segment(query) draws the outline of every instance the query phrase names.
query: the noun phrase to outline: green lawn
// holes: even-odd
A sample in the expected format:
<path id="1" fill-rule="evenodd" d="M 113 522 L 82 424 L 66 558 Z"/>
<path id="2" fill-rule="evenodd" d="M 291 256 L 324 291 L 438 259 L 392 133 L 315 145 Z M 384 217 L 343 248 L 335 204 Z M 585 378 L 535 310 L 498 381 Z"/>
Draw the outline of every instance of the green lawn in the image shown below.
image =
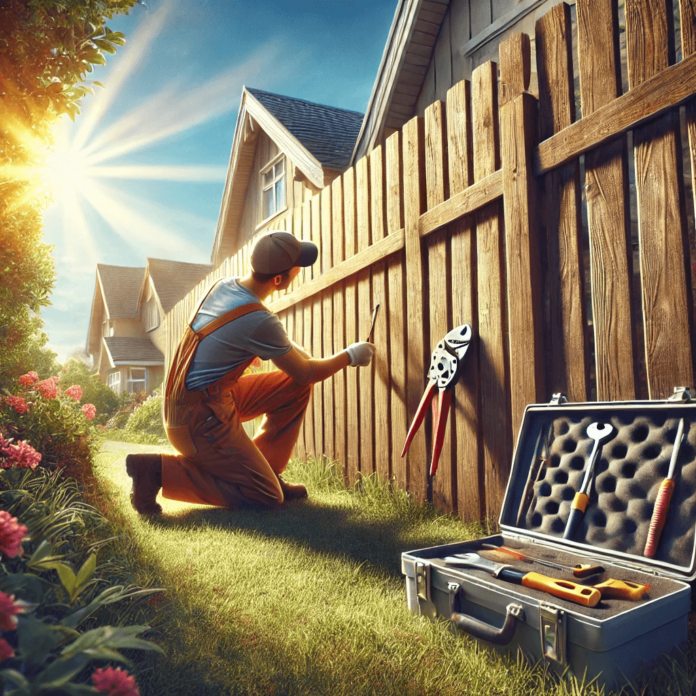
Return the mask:
<path id="1" fill-rule="evenodd" d="M 103 490 L 102 508 L 133 540 L 126 548 L 143 584 L 156 584 L 167 589 L 157 604 L 151 637 L 165 649 L 167 658 L 147 656 L 149 662 L 140 664 L 138 679 L 142 696 L 230 694 L 324 694 L 328 695 L 407 694 L 572 694 L 576 696 L 604 693 L 601 688 L 544 680 L 543 669 L 513 662 L 476 647 L 475 643 L 443 622 L 434 623 L 408 612 L 400 565 L 400 552 L 479 536 L 484 532 L 479 525 L 465 525 L 451 516 L 439 516 L 432 508 L 414 506 L 405 495 L 368 481 L 358 491 L 347 491 L 325 465 L 293 463 L 287 473 L 288 480 L 308 483 L 310 499 L 273 512 L 252 511 L 234 512 L 161 500 L 165 515 L 159 522 L 142 521 L 131 509 L 128 498 L 130 481 L 125 472 L 126 453 L 164 450 L 160 447 L 106 441 L 94 467 Z M 663 661 L 662 668 L 652 672 L 653 687 L 640 693 L 691 694 L 696 680 L 693 650 L 689 661 Z"/>

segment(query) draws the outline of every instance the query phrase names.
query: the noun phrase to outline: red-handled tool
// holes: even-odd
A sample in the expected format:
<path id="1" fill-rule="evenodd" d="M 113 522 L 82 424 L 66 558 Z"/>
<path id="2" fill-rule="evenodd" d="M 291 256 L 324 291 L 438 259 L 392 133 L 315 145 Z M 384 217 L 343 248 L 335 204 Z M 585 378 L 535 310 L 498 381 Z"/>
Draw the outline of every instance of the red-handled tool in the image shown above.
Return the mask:
<path id="1" fill-rule="evenodd" d="M 444 440 L 444 436 L 451 402 L 451 389 L 457 382 L 460 372 L 461 364 L 471 342 L 472 332 L 471 325 L 465 324 L 451 331 L 438 343 L 432 354 L 428 377 L 429 381 L 408 432 L 401 456 L 404 457 L 416 433 L 423 421 L 426 413 L 434 397 L 436 388 L 439 390 L 439 395 L 433 435 L 433 449 L 430 470 L 430 477 L 435 475 Z"/>
<path id="2" fill-rule="evenodd" d="M 644 556 L 649 557 L 653 557 L 657 550 L 660 536 L 665 523 L 675 485 L 674 476 L 677 461 L 684 430 L 684 419 L 682 418 L 679 422 L 677 433 L 672 453 L 667 477 L 661 484 L 655 504 L 649 529 L 648 536 L 644 552 Z"/>

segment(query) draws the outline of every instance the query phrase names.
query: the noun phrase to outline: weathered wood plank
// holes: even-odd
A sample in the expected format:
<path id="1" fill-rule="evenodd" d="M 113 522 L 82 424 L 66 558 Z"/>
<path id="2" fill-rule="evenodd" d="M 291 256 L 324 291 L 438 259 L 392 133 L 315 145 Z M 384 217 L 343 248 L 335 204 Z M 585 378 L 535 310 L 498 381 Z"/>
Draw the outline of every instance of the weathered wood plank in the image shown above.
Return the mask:
<path id="1" fill-rule="evenodd" d="M 323 420 L 324 416 L 323 403 L 324 384 L 318 381 L 313 388 L 314 412 L 314 437 L 316 456 L 320 459 L 324 454 Z M 318 358 L 323 357 L 323 339 L 322 306 L 321 296 L 317 295 L 312 301 L 312 325 L 313 341 L 312 354 Z M 322 258 L 321 217 L 321 195 L 316 195 L 311 199 L 312 235 L 312 240 L 319 248 L 319 258 Z"/>
<path id="2" fill-rule="evenodd" d="M 635 328 L 632 298 L 632 251 L 630 225 L 627 157 L 625 136 L 585 155 L 585 187 L 589 231 L 593 321 L 595 345 L 595 369 L 598 400 L 631 400 L 636 398 L 636 375 Z M 617 0 L 577 0 L 577 13 L 580 86 L 583 117 L 589 116 L 621 95 L 621 84 Z"/>
<path id="3" fill-rule="evenodd" d="M 452 318 L 452 327 L 467 323 L 472 326 L 473 336 L 459 382 L 453 394 L 452 408 L 454 419 L 456 475 L 456 510 L 463 521 L 476 521 L 484 517 L 484 478 L 482 448 L 479 439 L 480 390 L 479 383 L 478 350 L 479 344 L 476 266 L 476 235 L 472 215 L 467 215 L 450 225 Z M 447 96 L 448 167 L 451 199 L 465 191 L 473 182 L 473 151 L 470 83 L 463 80 L 450 89 Z"/>
<path id="4" fill-rule="evenodd" d="M 305 462 L 310 451 L 307 443 L 307 417 L 312 408 L 311 401 L 305 413 L 298 441 L 298 456 Z M 295 341 L 298 345 L 302 346 L 304 342 L 304 310 L 301 304 L 294 307 L 295 313 Z"/>
<path id="5" fill-rule="evenodd" d="M 312 397 L 305 413 L 305 445 L 307 454 L 316 457 L 320 455 L 317 451 L 315 444 L 314 429 L 314 397 L 315 389 L 313 386 Z M 311 300 L 307 300 L 302 304 L 304 337 L 303 346 L 308 353 L 313 354 L 312 325 L 312 304 Z M 312 220 L 311 215 L 311 201 L 307 200 L 302 207 L 303 237 L 306 240 L 312 240 L 311 224 Z M 271 305 L 271 311 L 276 311 Z"/>
<path id="6" fill-rule="evenodd" d="M 374 449 L 375 443 L 373 367 L 357 367 L 359 384 L 360 404 L 360 472 L 367 476 L 374 472 L 375 453 Z M 356 176 L 357 242 L 359 252 L 369 248 L 371 244 L 370 181 L 367 155 L 355 164 Z M 372 311 L 371 284 L 371 269 L 367 268 L 359 271 L 357 279 L 357 293 L 358 341 L 366 340 L 369 330 Z"/>
<path id="7" fill-rule="evenodd" d="M 473 185 L 454 194 L 447 200 L 422 215 L 419 222 L 419 233 L 421 237 L 428 236 L 443 226 L 488 205 L 503 195 L 502 170 L 498 170 Z"/>
<path id="8" fill-rule="evenodd" d="M 416 116 L 404 125 L 403 132 L 403 173 L 406 275 L 406 303 L 408 322 L 406 341 L 407 345 L 407 373 L 406 388 L 408 415 L 410 420 L 416 413 L 426 381 L 425 337 L 427 326 L 424 314 L 424 263 L 422 246 L 419 231 L 419 219 L 425 207 L 424 146 L 423 119 Z M 418 503 L 425 502 L 427 494 L 427 455 L 425 429 L 423 425 L 411 443 L 407 457 L 407 469 L 408 489 Z"/>
<path id="9" fill-rule="evenodd" d="M 390 376 L 389 318 L 388 285 L 385 262 L 381 261 L 372 266 L 373 307 L 379 304 L 380 308 L 373 339 L 377 350 L 372 364 L 374 391 L 375 467 L 380 479 L 386 482 L 390 480 Z M 386 183 L 384 154 L 381 144 L 369 153 L 370 175 L 371 217 L 372 240 L 373 244 L 385 238 L 387 230 L 385 189 Z"/>
<path id="10" fill-rule="evenodd" d="M 581 223 L 581 203 L 578 162 L 572 162 L 545 176 L 541 208 L 545 213 L 542 219 L 546 234 L 546 260 L 543 277 L 547 304 L 546 332 L 547 336 L 547 391 L 565 393 L 571 401 L 587 401 L 589 379 L 589 354 L 587 348 L 583 261 L 580 239 Z M 537 68 L 539 87 L 539 132 L 542 140 L 570 126 L 574 119 L 574 98 L 572 68 L 570 7 L 564 3 L 554 7 L 536 22 L 535 33 Z"/>
<path id="11" fill-rule="evenodd" d="M 682 53 L 683 57 L 696 55 L 696 0 L 679 0 Z M 692 179 L 692 192 L 694 199 L 694 205 L 696 209 L 696 100 L 692 99 L 686 105 L 686 125 L 689 144 L 690 164 Z"/>
<path id="12" fill-rule="evenodd" d="M 693 383 L 693 359 L 690 341 L 691 331 L 691 286 L 687 281 L 685 259 L 689 259 L 682 187 L 683 176 L 678 112 L 672 111 L 658 120 L 633 132 L 634 143 L 646 360 L 649 395 L 651 399 L 667 398 L 675 385 Z M 632 0 L 626 7 L 626 24 L 629 85 L 631 89 L 656 76 L 665 74 L 671 58 L 671 5 L 662 0 Z"/>
<path id="13" fill-rule="evenodd" d="M 347 429 L 346 406 L 346 371 L 342 370 L 334 375 L 334 401 L 335 415 L 334 456 L 346 472 L 346 435 Z M 332 183 L 331 187 L 332 199 L 333 261 L 334 268 L 345 260 L 345 244 L 343 198 L 343 182 L 341 177 L 337 177 Z M 346 346 L 345 337 L 345 292 L 343 283 L 338 283 L 333 286 L 333 334 L 334 352 L 340 351 Z"/>
<path id="14" fill-rule="evenodd" d="M 428 298 L 430 332 L 428 349 L 430 353 L 450 329 L 451 297 L 451 271 L 448 267 L 449 247 L 449 230 L 444 228 L 427 238 L 428 268 Z M 429 209 L 442 203 L 448 195 L 449 181 L 447 172 L 445 110 L 442 102 L 436 101 L 427 108 L 424 115 L 425 131 L 425 164 L 427 205 Z M 454 476 L 452 427 L 449 423 L 446 430 L 436 476 L 432 479 L 432 502 L 440 510 L 451 512 L 456 509 L 456 482 Z M 433 408 L 433 417 L 438 409 Z"/>
<path id="15" fill-rule="evenodd" d="M 387 271 L 389 291 L 389 319 L 388 323 L 390 351 L 391 421 L 391 473 L 399 488 L 406 491 L 408 486 L 406 462 L 400 455 L 407 432 L 406 373 L 407 332 L 406 321 L 406 295 L 404 267 L 404 254 L 400 253 L 387 258 Z M 403 230 L 403 193 L 401 133 L 397 131 L 386 140 L 387 227 L 389 231 L 388 240 L 399 235 L 399 231 Z"/>
<path id="16" fill-rule="evenodd" d="M 332 232 L 332 211 L 331 188 L 326 186 L 321 193 L 321 202 L 322 268 L 322 274 L 329 272 L 333 265 Z M 331 460 L 335 459 L 334 440 L 335 409 L 334 400 L 334 378 L 332 377 L 323 382 L 322 388 L 323 400 L 323 424 L 324 452 Z M 326 289 L 322 294 L 323 342 L 323 357 L 329 357 L 334 354 L 333 335 L 334 318 L 333 301 L 333 289 Z"/>
<path id="17" fill-rule="evenodd" d="M 638 85 L 634 86 L 625 94 L 541 143 L 535 153 L 535 173 L 539 175 L 558 167 L 586 152 L 613 139 L 625 132 L 640 126 L 687 100 L 696 92 L 696 53 Z"/>
<path id="18" fill-rule="evenodd" d="M 501 43 L 499 48 L 500 60 L 500 108 L 522 93 L 529 89 L 531 70 L 531 51 L 529 34 L 520 33 Z"/>
<path id="19" fill-rule="evenodd" d="M 509 378 L 509 368 L 505 335 L 506 329 L 505 302 L 505 272 L 501 234 L 502 205 L 497 201 L 476 213 L 477 246 L 477 273 L 479 318 L 481 406 L 485 473 L 486 516 L 495 517 L 501 508 L 505 488 L 508 480 L 512 449 L 511 444 Z M 474 177 L 477 181 L 499 169 L 499 132 L 497 88 L 497 65 L 489 62 L 474 70 L 472 77 L 472 101 L 474 141 Z"/>
<path id="20" fill-rule="evenodd" d="M 346 380 L 347 424 L 346 441 L 346 455 L 347 477 L 350 484 L 357 482 L 360 462 L 360 405 L 357 368 L 350 368 L 345 370 Z M 347 260 L 356 254 L 357 247 L 355 169 L 353 166 L 343 174 L 345 255 Z M 345 345 L 347 346 L 358 340 L 357 281 L 357 277 L 348 277 L 345 286 Z"/>

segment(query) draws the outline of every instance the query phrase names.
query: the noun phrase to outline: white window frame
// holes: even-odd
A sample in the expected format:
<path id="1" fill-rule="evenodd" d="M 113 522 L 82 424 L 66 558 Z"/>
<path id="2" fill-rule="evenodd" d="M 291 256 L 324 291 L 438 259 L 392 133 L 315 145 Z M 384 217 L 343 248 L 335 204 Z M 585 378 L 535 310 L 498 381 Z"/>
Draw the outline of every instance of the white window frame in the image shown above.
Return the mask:
<path id="1" fill-rule="evenodd" d="M 145 319 L 146 331 L 154 330 L 160 326 L 160 315 L 157 303 L 154 297 L 152 297 L 146 302 L 145 313 Z"/>
<path id="2" fill-rule="evenodd" d="M 262 223 L 274 217 L 287 209 L 287 162 L 284 154 L 280 153 L 262 168 L 260 172 L 260 207 Z M 273 202 L 270 208 L 268 215 L 264 215 L 264 194 L 268 191 L 273 192 L 272 198 Z M 274 172 L 270 182 L 264 183 L 266 175 L 282 163 L 282 172 L 278 173 Z M 283 203 L 279 204 L 276 197 L 276 185 L 281 183 Z"/>
<path id="3" fill-rule="evenodd" d="M 147 391 L 147 367 L 128 367 L 127 391 L 130 393 L 135 393 L 139 391 Z M 133 370 L 143 370 L 143 377 L 133 378 Z M 136 383 L 142 383 L 142 388 L 133 389 L 133 385 Z"/>
<path id="4" fill-rule="evenodd" d="M 120 369 L 119 371 L 112 373 L 108 375 L 108 385 L 111 389 L 117 393 L 120 393 L 121 376 Z"/>

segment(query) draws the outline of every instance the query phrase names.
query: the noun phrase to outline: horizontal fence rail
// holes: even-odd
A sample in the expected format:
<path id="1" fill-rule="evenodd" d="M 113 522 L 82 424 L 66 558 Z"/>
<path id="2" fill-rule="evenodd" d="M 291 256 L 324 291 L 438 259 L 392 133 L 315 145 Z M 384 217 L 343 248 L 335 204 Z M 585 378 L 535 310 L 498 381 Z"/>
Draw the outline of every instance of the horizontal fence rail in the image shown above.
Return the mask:
<path id="1" fill-rule="evenodd" d="M 622 95 L 619 24 L 614 0 L 577 0 L 575 24 L 567 4 L 558 4 L 536 22 L 533 53 L 528 35 L 513 36 L 500 46 L 500 66 L 487 62 L 449 90 L 445 104 L 437 101 L 293 213 L 287 229 L 319 246 L 319 258 L 283 296 L 275 295 L 267 304 L 279 317 L 290 337 L 316 357 L 326 357 L 368 336 L 373 307 L 381 306 L 375 332 L 376 356 L 370 368 L 347 369 L 315 387 L 295 452 L 300 457 L 325 455 L 340 462 L 348 482 L 372 474 L 469 521 L 499 514 L 524 407 L 561 390 L 572 400 L 654 398 L 666 398 L 675 386 L 693 384 L 693 311 L 689 229 L 678 108 L 684 104 L 693 180 L 696 145 L 696 32 L 692 2 L 680 0 L 682 60 L 676 62 L 667 37 L 672 25 L 664 2 L 633 0 L 626 10 L 626 43 L 629 90 Z M 430 353 L 447 331 L 468 322 L 475 337 L 453 396 L 452 409 L 437 475 L 431 480 L 427 473 L 432 440 L 428 418 L 402 460 L 401 449 L 424 388 Z M 250 241 L 202 282 L 166 316 L 169 359 L 196 303 L 213 279 L 249 272 Z M 632 231 L 629 165 L 633 165 L 637 192 L 636 229 Z M 529 91 L 532 54 L 536 59 L 538 97 Z M 639 47 L 655 46 L 652 58 Z M 572 51 L 575 25 L 578 57 Z"/>

